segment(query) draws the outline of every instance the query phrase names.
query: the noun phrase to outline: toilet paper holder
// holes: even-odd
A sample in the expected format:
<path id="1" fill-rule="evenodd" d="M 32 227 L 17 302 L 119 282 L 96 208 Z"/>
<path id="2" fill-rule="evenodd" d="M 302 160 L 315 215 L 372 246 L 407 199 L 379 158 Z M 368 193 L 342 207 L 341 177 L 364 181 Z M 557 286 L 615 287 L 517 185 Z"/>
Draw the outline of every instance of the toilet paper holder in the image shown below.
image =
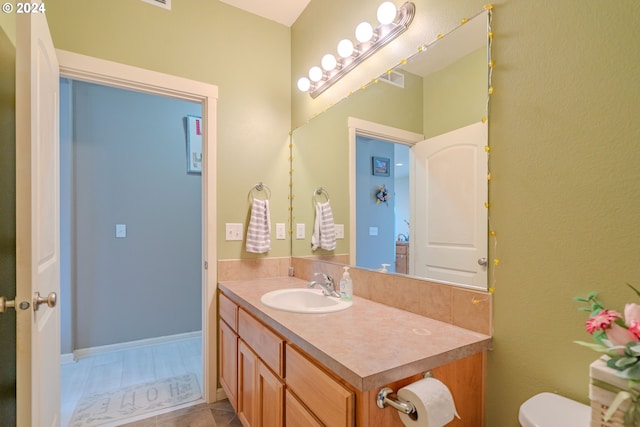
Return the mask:
<path id="1" fill-rule="evenodd" d="M 379 408 L 383 409 L 387 406 L 390 406 L 397 410 L 406 414 L 410 416 L 416 414 L 416 410 L 414 404 L 409 401 L 404 401 L 397 399 L 397 395 L 395 393 L 392 389 L 388 387 L 384 387 L 377 393 L 376 403 Z M 427 372 L 422 376 L 425 378 L 432 378 L 433 376 L 431 372 Z"/>

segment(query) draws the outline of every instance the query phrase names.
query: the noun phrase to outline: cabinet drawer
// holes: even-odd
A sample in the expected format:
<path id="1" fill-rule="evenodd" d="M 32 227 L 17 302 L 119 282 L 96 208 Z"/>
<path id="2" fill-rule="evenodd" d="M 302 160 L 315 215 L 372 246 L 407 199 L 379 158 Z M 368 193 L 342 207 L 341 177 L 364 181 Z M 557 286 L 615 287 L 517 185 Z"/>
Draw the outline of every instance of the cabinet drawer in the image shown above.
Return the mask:
<path id="1" fill-rule="evenodd" d="M 406 254 L 407 252 L 407 247 L 408 246 L 404 245 L 397 244 L 396 247 L 396 253 L 399 254 Z"/>
<path id="2" fill-rule="evenodd" d="M 354 427 L 354 394 L 333 379 L 294 348 L 286 346 L 286 372 L 285 383 L 292 391 L 314 414 L 324 425 L 334 427 Z"/>
<path id="3" fill-rule="evenodd" d="M 238 334 L 257 354 L 264 362 L 268 366 L 277 374 L 283 378 L 283 362 L 284 343 L 281 338 L 243 310 L 238 310 Z"/>
<path id="4" fill-rule="evenodd" d="M 222 319 L 231 327 L 234 332 L 237 332 L 237 328 L 238 306 L 227 297 L 221 293 L 219 295 L 219 314 Z"/>
<path id="5" fill-rule="evenodd" d="M 286 427 L 324 427 L 316 419 L 313 415 L 309 413 L 307 409 L 287 390 L 285 394 L 286 422 Z"/>

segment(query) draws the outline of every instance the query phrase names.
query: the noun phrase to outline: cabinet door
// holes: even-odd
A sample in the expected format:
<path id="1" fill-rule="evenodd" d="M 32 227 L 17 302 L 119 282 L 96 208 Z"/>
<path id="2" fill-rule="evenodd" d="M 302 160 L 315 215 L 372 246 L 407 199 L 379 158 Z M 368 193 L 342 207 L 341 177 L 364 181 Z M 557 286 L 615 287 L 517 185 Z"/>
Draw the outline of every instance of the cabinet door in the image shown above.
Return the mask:
<path id="1" fill-rule="evenodd" d="M 286 392 L 286 427 L 324 427 L 291 393 L 288 389 Z"/>
<path id="2" fill-rule="evenodd" d="M 254 352 L 239 338 L 238 343 L 238 400 L 237 415 L 244 427 L 256 427 L 256 380 L 258 359 Z"/>
<path id="3" fill-rule="evenodd" d="M 224 321 L 219 321 L 220 339 L 219 349 L 220 357 L 220 383 L 228 398 L 233 408 L 237 411 L 237 380 L 238 340 L 237 336 Z"/>
<path id="4" fill-rule="evenodd" d="M 256 387 L 258 394 L 256 399 L 257 407 L 257 418 L 255 427 L 283 427 L 284 386 L 280 379 L 263 363 L 259 360 L 258 364 L 257 383 Z"/>
<path id="5" fill-rule="evenodd" d="M 325 425 L 329 427 L 355 427 L 355 395 L 336 381 L 302 354 L 287 344 L 286 351 L 286 385 L 314 415 Z"/>

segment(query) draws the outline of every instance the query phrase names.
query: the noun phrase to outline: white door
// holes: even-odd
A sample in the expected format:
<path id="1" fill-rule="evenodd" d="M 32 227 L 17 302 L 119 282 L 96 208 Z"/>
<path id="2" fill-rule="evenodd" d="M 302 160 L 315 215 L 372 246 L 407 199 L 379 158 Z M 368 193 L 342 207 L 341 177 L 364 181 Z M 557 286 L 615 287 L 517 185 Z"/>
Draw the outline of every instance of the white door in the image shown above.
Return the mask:
<path id="1" fill-rule="evenodd" d="M 440 281 L 457 283 L 487 289 L 487 211 L 486 204 L 488 191 L 487 178 L 488 164 L 485 149 L 487 142 L 487 125 L 482 123 L 477 123 L 423 141 L 413 146 L 411 190 L 413 205 L 411 222 L 412 228 L 412 269 L 411 274 Z"/>
<path id="2" fill-rule="evenodd" d="M 55 305 L 54 297 L 59 294 L 59 119 L 59 67 L 44 14 L 17 14 L 16 19 L 16 240 L 16 303 L 24 305 L 17 310 L 17 420 L 18 426 L 59 426 L 60 339 L 59 310 Z M 41 299 L 35 298 L 38 292 Z"/>

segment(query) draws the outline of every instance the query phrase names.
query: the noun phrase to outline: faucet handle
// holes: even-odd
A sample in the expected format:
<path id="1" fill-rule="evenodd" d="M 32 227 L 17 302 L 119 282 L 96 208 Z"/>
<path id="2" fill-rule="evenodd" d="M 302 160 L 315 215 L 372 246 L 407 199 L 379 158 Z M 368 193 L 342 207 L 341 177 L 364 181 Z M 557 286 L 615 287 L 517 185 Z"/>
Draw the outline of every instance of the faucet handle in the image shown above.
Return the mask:
<path id="1" fill-rule="evenodd" d="M 319 272 L 318 272 L 313 275 L 318 276 L 322 276 L 325 280 L 325 281 L 330 283 L 334 283 L 333 278 L 331 275 L 325 273 Z"/>

